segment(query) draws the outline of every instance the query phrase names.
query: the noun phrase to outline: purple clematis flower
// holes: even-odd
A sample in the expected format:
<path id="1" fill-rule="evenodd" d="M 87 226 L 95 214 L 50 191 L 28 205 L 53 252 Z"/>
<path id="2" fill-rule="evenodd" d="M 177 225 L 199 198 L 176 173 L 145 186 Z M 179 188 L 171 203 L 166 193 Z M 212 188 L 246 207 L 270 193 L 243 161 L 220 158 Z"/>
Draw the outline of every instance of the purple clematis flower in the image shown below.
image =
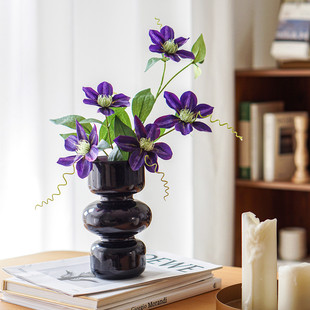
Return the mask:
<path id="1" fill-rule="evenodd" d="M 76 125 L 77 136 L 72 135 L 68 137 L 65 141 L 65 150 L 72 151 L 76 152 L 76 155 L 60 158 L 57 163 L 65 166 L 69 166 L 77 162 L 76 166 L 78 175 L 80 178 L 84 178 L 88 176 L 92 168 L 93 164 L 92 162 L 97 158 L 98 154 L 97 143 L 98 145 L 98 137 L 95 124 L 88 138 L 83 128 L 77 120 Z"/>
<path id="2" fill-rule="evenodd" d="M 125 136 L 119 136 L 113 140 L 118 146 L 121 149 L 127 152 L 131 152 L 129 159 L 129 163 L 131 168 L 135 171 L 140 169 L 144 164 L 148 171 L 153 172 L 157 172 L 158 168 L 157 157 L 167 160 L 172 157 L 172 151 L 169 146 L 165 143 L 160 142 L 156 143 L 154 141 L 158 138 L 160 134 L 160 130 L 158 126 L 154 124 L 148 124 L 145 128 L 140 119 L 136 115 L 134 118 L 135 129 L 137 137 Z"/>
<path id="3" fill-rule="evenodd" d="M 86 104 L 98 106 L 99 108 L 97 112 L 99 112 L 107 116 L 114 114 L 114 111 L 110 108 L 117 107 L 127 107 L 130 105 L 129 100 L 131 98 L 121 93 L 113 96 L 113 89 L 112 85 L 107 82 L 101 82 L 98 86 L 96 91 L 90 87 L 84 87 L 82 88 L 87 98 L 82 101 Z"/>
<path id="4" fill-rule="evenodd" d="M 189 134 L 194 128 L 200 131 L 205 131 L 210 132 L 212 131 L 210 127 L 204 123 L 195 120 L 199 118 L 205 117 L 212 114 L 214 109 L 212 106 L 205 104 L 201 104 L 197 105 L 197 97 L 193 92 L 189 91 L 183 93 L 180 99 L 174 94 L 168 91 L 164 92 L 164 96 L 169 107 L 173 109 L 177 112 L 176 115 L 168 115 L 160 117 L 153 122 L 161 128 L 168 128 L 175 127 L 175 129 L 185 135 Z"/>
<path id="5" fill-rule="evenodd" d="M 149 30 L 149 35 L 151 39 L 154 44 L 149 46 L 149 51 L 159 53 L 164 53 L 164 55 L 174 61 L 179 62 L 180 58 L 185 58 L 196 59 L 193 53 L 189 51 L 183 50 L 178 49 L 187 42 L 189 38 L 181 37 L 174 39 L 174 30 L 168 26 L 164 26 L 160 31 L 154 30 Z"/>

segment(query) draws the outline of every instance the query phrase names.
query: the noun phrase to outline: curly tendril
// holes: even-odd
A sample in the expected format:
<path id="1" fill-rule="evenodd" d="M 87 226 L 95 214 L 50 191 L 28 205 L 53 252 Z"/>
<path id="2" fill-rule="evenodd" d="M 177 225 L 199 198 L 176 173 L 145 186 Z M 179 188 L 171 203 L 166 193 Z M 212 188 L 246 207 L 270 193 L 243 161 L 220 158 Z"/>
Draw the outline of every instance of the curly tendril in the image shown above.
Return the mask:
<path id="1" fill-rule="evenodd" d="M 155 18 L 155 20 L 157 21 L 157 25 L 161 28 L 160 29 L 164 26 L 160 23 L 160 19 L 159 18 Z"/>
<path id="2" fill-rule="evenodd" d="M 228 125 L 227 121 L 226 123 L 221 123 L 219 119 L 213 120 L 212 119 L 212 114 L 205 117 L 210 117 L 210 122 L 213 123 L 218 122 L 219 124 L 219 126 L 225 126 L 225 124 L 228 130 L 232 129 L 231 130 L 231 131 L 234 135 L 235 133 L 236 138 L 238 138 L 242 141 L 243 141 L 243 137 L 238 135 L 237 131 L 235 131 L 233 127 Z"/>
<path id="3" fill-rule="evenodd" d="M 63 173 L 62 176 L 65 182 L 66 183 L 61 183 L 57 185 L 57 187 L 58 193 L 56 193 L 52 194 L 51 198 L 47 198 L 47 199 L 45 202 L 44 200 L 40 203 L 42 204 L 38 204 L 35 206 L 35 210 L 38 207 L 43 207 L 44 204 L 48 205 L 49 201 L 54 201 L 54 196 L 61 195 L 61 192 L 60 187 L 66 186 L 68 183 L 65 176 L 67 175 L 71 175 L 75 174 L 75 167 L 73 164 L 73 172 L 69 173 Z"/>
<path id="4" fill-rule="evenodd" d="M 150 157 L 147 154 L 144 159 L 145 163 L 148 167 L 152 167 L 155 166 L 155 173 L 162 175 L 161 177 L 161 181 L 165 184 L 163 186 L 165 187 L 165 191 L 166 195 L 162 198 L 166 201 L 166 197 L 170 196 L 169 195 L 169 189 L 170 189 L 168 185 L 168 181 L 164 179 L 165 175 L 165 173 L 163 172 L 157 171 L 158 165 L 159 164 L 155 163 L 151 165 L 148 164 L 146 160 L 148 160 L 146 159 Z"/>

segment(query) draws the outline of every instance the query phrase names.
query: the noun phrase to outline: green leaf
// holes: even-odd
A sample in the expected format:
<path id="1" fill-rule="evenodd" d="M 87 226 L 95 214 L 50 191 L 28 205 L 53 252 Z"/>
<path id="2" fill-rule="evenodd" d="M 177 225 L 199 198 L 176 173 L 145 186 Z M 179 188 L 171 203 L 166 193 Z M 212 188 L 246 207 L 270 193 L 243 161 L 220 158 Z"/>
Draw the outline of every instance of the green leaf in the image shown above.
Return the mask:
<path id="1" fill-rule="evenodd" d="M 196 64 L 195 63 L 193 68 L 194 74 L 194 78 L 198 78 L 201 74 L 202 72 L 200 67 Z"/>
<path id="2" fill-rule="evenodd" d="M 155 58 L 150 58 L 148 61 L 146 68 L 144 72 L 148 71 L 151 67 L 159 61 L 163 59 L 162 58 L 158 58 L 154 57 Z"/>
<path id="3" fill-rule="evenodd" d="M 122 152 L 116 145 L 110 153 L 108 157 L 108 160 L 111 161 L 116 161 L 127 160 L 128 158 L 125 159 L 123 156 Z M 125 152 L 123 153 L 127 153 L 127 154 L 129 153 Z"/>
<path id="4" fill-rule="evenodd" d="M 114 131 L 115 137 L 121 136 L 122 135 L 127 136 L 136 137 L 135 133 L 134 132 L 131 128 L 126 125 L 116 116 L 115 119 L 114 127 Z M 123 154 L 122 155 L 124 160 L 128 160 L 129 156 L 129 153 L 122 150 L 119 151 Z"/>
<path id="5" fill-rule="evenodd" d="M 60 135 L 63 139 L 67 139 L 68 137 L 72 135 L 77 136 L 77 134 L 75 133 L 69 133 L 65 134 L 60 134 Z"/>
<path id="6" fill-rule="evenodd" d="M 54 123 L 54 124 L 61 125 L 68 127 L 72 129 L 76 129 L 76 120 L 81 123 L 82 120 L 85 120 L 85 118 L 79 115 L 69 115 L 56 119 L 51 119 L 50 121 Z M 86 133 L 90 133 L 92 129 L 92 126 L 89 124 L 81 124 L 83 127 Z"/>
<path id="7" fill-rule="evenodd" d="M 195 56 L 194 63 L 203 63 L 204 60 L 206 55 L 206 48 L 205 44 L 202 33 L 194 44 L 191 51 L 192 51 Z"/>
<path id="8" fill-rule="evenodd" d="M 124 110 L 127 108 L 113 108 L 113 109 L 115 113 L 114 112 L 114 117 L 113 122 L 115 118 L 116 115 L 125 125 L 126 125 L 131 128 L 132 128 L 130 119 L 126 111 Z"/>
<path id="9" fill-rule="evenodd" d="M 145 89 L 136 94 L 132 101 L 132 112 L 133 116 L 137 115 L 142 122 L 143 124 L 150 113 L 154 105 L 155 101 L 155 99 L 150 90 L 151 89 Z"/>
<path id="10" fill-rule="evenodd" d="M 107 149 L 111 147 L 109 143 L 108 142 L 104 140 L 100 140 L 100 141 L 97 146 L 98 149 L 103 151 L 103 150 Z"/>
<path id="11" fill-rule="evenodd" d="M 101 128 L 100 126 L 99 135 L 99 139 L 100 141 L 103 140 L 107 141 L 106 138 L 108 135 L 107 133 L 108 131 L 106 124 L 102 124 Z"/>
<path id="12" fill-rule="evenodd" d="M 99 120 L 93 118 L 90 118 L 86 119 L 82 120 L 81 119 L 80 124 L 91 123 L 95 123 L 102 124 L 103 122 Z"/>

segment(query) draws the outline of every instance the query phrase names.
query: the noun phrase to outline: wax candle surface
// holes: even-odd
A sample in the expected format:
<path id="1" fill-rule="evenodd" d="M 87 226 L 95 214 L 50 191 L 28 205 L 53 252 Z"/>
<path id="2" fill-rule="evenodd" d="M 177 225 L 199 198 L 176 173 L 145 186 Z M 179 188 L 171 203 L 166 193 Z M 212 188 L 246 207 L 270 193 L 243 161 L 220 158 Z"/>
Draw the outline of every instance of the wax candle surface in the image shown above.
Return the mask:
<path id="1" fill-rule="evenodd" d="M 278 310 L 310 310 L 310 263 L 300 263 L 300 264 L 288 266 L 283 266 L 279 267 L 279 294 L 278 303 L 279 303 Z"/>
<path id="2" fill-rule="evenodd" d="M 277 245 L 276 232 L 277 220 L 275 219 L 262 222 L 251 212 L 242 213 L 242 310 L 277 310 Z"/>

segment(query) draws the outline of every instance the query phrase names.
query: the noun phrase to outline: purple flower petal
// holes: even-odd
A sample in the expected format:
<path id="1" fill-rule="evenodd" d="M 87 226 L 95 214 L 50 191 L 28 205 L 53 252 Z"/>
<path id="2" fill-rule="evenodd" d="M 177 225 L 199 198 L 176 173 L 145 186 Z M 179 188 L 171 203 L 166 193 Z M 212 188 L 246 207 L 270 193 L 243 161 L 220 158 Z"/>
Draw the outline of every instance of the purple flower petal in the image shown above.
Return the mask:
<path id="1" fill-rule="evenodd" d="M 196 121 L 197 122 L 193 122 L 192 125 L 195 129 L 201 131 L 212 132 L 211 128 L 207 125 L 205 123 Z"/>
<path id="2" fill-rule="evenodd" d="M 142 139 L 140 138 L 145 138 L 147 137 L 147 133 L 143 124 L 139 118 L 135 115 L 134 120 L 135 130 L 138 140 Z"/>
<path id="3" fill-rule="evenodd" d="M 77 172 L 79 177 L 83 179 L 84 178 L 88 176 L 92 168 L 92 162 L 90 162 L 84 158 L 83 158 L 77 162 L 76 166 Z"/>
<path id="4" fill-rule="evenodd" d="M 195 57 L 193 53 L 189 51 L 183 50 L 179 50 L 175 53 L 182 58 L 186 58 L 195 59 Z"/>
<path id="5" fill-rule="evenodd" d="M 57 163 L 64 166 L 68 166 L 72 165 L 77 161 L 82 158 L 82 155 L 72 155 L 74 156 L 70 156 L 61 158 L 58 159 Z"/>
<path id="6" fill-rule="evenodd" d="M 174 31 L 171 27 L 167 26 L 163 26 L 165 27 L 161 28 L 160 32 L 163 36 L 164 37 L 164 41 L 166 41 L 174 39 Z"/>
<path id="7" fill-rule="evenodd" d="M 182 108 L 185 108 L 190 110 L 191 112 L 196 107 L 197 103 L 197 99 L 196 95 L 192 92 L 190 91 L 186 91 L 188 92 L 184 92 L 180 98 L 180 100 L 182 104 Z"/>
<path id="8" fill-rule="evenodd" d="M 127 96 L 122 93 L 121 93 L 114 95 L 112 99 L 113 103 L 115 101 L 129 101 L 130 99 L 131 98 Z"/>
<path id="9" fill-rule="evenodd" d="M 98 96 L 98 94 L 95 90 L 90 87 L 83 87 L 82 89 L 87 97 L 90 99 L 97 100 Z"/>
<path id="10" fill-rule="evenodd" d="M 193 130 L 192 125 L 189 123 L 180 122 L 175 125 L 175 129 L 180 132 L 181 132 L 182 135 L 186 135 L 192 132 Z"/>
<path id="11" fill-rule="evenodd" d="M 139 143 L 136 138 L 128 136 L 118 136 L 118 137 L 114 139 L 114 141 L 121 150 L 128 152 L 132 152 L 138 148 L 139 150 L 140 148 L 140 147 Z"/>
<path id="12" fill-rule="evenodd" d="M 77 121 L 76 122 L 76 126 L 77 136 L 78 140 L 87 140 L 88 142 L 87 136 L 84 129 L 81 124 Z"/>
<path id="13" fill-rule="evenodd" d="M 156 154 L 152 152 L 148 152 L 145 158 L 145 167 L 148 171 L 153 173 L 158 171 L 159 167 L 157 161 L 157 156 Z"/>
<path id="14" fill-rule="evenodd" d="M 166 100 L 167 105 L 171 108 L 175 110 L 175 111 L 179 113 L 182 108 L 182 105 L 180 101 L 176 95 L 170 92 L 165 91 L 164 93 L 164 97 Z"/>
<path id="15" fill-rule="evenodd" d="M 96 125 L 94 125 L 91 132 L 89 136 L 89 141 L 91 146 L 93 145 L 97 145 L 98 143 L 98 137 Z"/>
<path id="16" fill-rule="evenodd" d="M 96 146 L 94 145 L 93 145 L 90 150 L 85 156 L 85 159 L 90 162 L 94 162 L 92 161 L 96 160 L 97 157 L 99 152 Z"/>
<path id="17" fill-rule="evenodd" d="M 176 62 L 179 62 L 180 60 L 180 58 L 175 54 L 169 54 L 165 53 L 165 56 L 171 59 Z"/>
<path id="18" fill-rule="evenodd" d="M 155 124 L 148 124 L 145 128 L 145 129 L 147 133 L 147 134 L 146 138 L 151 140 L 152 141 L 156 140 L 159 137 L 160 133 L 160 128 Z"/>
<path id="19" fill-rule="evenodd" d="M 157 142 L 159 143 L 155 143 L 153 151 L 154 152 L 161 158 L 165 160 L 167 160 L 171 159 L 172 155 L 173 154 L 171 149 L 168 144 L 161 142 Z"/>
<path id="20" fill-rule="evenodd" d="M 111 84 L 107 82 L 103 82 L 98 85 L 97 90 L 99 94 L 108 96 L 112 96 L 113 92 L 113 88 Z"/>
<path id="21" fill-rule="evenodd" d="M 163 48 L 161 46 L 157 45 L 150 45 L 149 48 L 150 51 L 153 52 L 159 53 L 163 53 Z"/>
<path id="22" fill-rule="evenodd" d="M 179 118 L 173 115 L 165 115 L 167 116 L 158 117 L 160 118 L 156 119 L 154 123 L 159 127 L 162 128 L 170 128 L 175 126 L 175 125 L 179 120 Z"/>
<path id="23" fill-rule="evenodd" d="M 155 44 L 159 45 L 164 44 L 165 41 L 164 38 L 163 34 L 156 30 L 151 30 L 149 31 L 149 35 L 150 37 L 152 42 Z"/>
<path id="24" fill-rule="evenodd" d="M 141 150 L 140 148 L 132 152 L 129 158 L 129 163 L 132 170 L 136 171 L 140 169 L 144 164 L 144 158 L 146 154 L 146 152 Z"/>
<path id="25" fill-rule="evenodd" d="M 72 135 L 68 137 L 65 141 L 65 149 L 69 151 L 76 151 L 76 147 L 78 143 L 78 138 L 76 136 Z"/>
<path id="26" fill-rule="evenodd" d="M 189 39 L 190 38 L 178 37 L 180 38 L 176 38 L 174 41 L 174 44 L 175 42 L 178 46 L 179 47 L 180 47 L 186 43 Z"/>
<path id="27" fill-rule="evenodd" d="M 207 104 L 201 104 L 197 105 L 193 111 L 196 114 L 198 114 L 198 118 L 205 117 L 212 114 L 213 112 L 214 107 L 211 106 Z"/>
<path id="28" fill-rule="evenodd" d="M 114 114 L 114 111 L 113 110 L 109 108 L 104 108 L 102 107 L 98 109 L 97 112 L 100 113 L 105 114 L 103 115 L 108 116 Z"/>
<path id="29" fill-rule="evenodd" d="M 83 103 L 90 105 L 92 105 L 99 106 L 97 102 L 97 100 L 89 99 L 85 99 L 84 98 Z"/>
<path id="30" fill-rule="evenodd" d="M 130 104 L 129 99 L 131 98 L 127 96 L 126 96 L 123 94 L 118 94 L 114 96 L 113 95 L 112 102 L 112 106 L 117 107 L 128 107 Z"/>

